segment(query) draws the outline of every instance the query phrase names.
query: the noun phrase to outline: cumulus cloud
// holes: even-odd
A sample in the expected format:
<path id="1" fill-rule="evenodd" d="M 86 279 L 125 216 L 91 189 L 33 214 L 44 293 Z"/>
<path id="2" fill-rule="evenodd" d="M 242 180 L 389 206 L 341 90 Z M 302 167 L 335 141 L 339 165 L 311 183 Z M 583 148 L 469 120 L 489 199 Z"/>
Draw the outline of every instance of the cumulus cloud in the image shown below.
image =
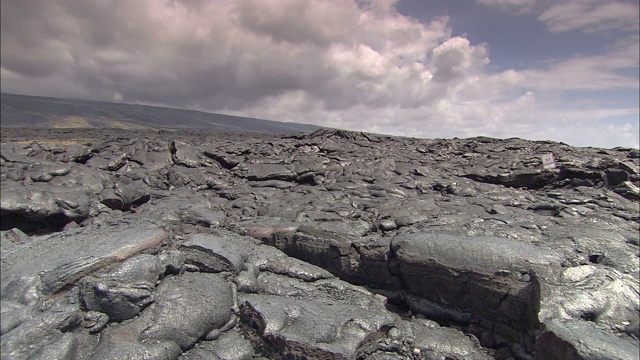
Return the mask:
<path id="1" fill-rule="evenodd" d="M 116 92 L 125 100 L 237 110 L 265 99 L 299 91 L 321 99 L 328 110 L 342 109 L 356 103 L 384 106 L 401 97 L 404 87 L 400 83 L 415 76 L 428 78 L 426 56 L 449 35 L 445 17 L 426 24 L 396 14 L 392 1 L 349 2 L 340 0 L 326 1 L 222 1 L 200 2 L 187 1 L 83 2 L 60 0 L 60 1 L 2 2 L 2 67 L 9 76 L 3 83 L 4 89 L 14 86 L 11 80 L 38 77 L 43 89 L 53 88 L 50 75 L 61 74 L 93 96 L 111 98 Z M 414 91 L 404 102 L 411 103 L 420 95 Z M 31 19 L 25 23 L 15 19 L 20 17 Z"/>
<path id="2" fill-rule="evenodd" d="M 552 61 L 539 68 L 493 72 L 486 68 L 490 61 L 489 45 L 472 43 L 464 37 L 453 36 L 446 17 L 434 17 L 426 22 L 398 14 L 395 0 L 239 0 L 235 1 L 217 0 L 150 0 L 128 1 L 33 0 L 29 1 L 2 1 L 1 6 L 1 63 L 2 91 L 38 95 L 68 97 L 173 106 L 278 120 L 304 122 L 350 129 L 422 137 L 441 137 L 485 135 L 530 137 L 539 133 L 545 139 L 543 128 L 569 129 L 577 117 L 559 123 L 566 109 L 548 107 L 546 92 L 580 89 L 638 88 L 636 83 L 618 72 L 622 69 L 637 68 L 637 40 L 619 44 L 608 55 L 580 56 Z M 535 0 L 479 0 L 486 5 L 532 8 Z M 559 15 L 539 17 L 551 27 Z M 597 125 L 602 118 L 592 116 L 580 121 Z M 573 28 L 583 30 L 598 24 L 592 21 Z"/>
<path id="3" fill-rule="evenodd" d="M 490 61 L 486 56 L 486 49 L 482 46 L 472 47 L 466 38 L 456 37 L 448 40 L 434 49 L 433 48 L 432 55 L 433 79 L 439 82 L 446 82 L 462 78 L 471 71 L 476 70 Z"/>

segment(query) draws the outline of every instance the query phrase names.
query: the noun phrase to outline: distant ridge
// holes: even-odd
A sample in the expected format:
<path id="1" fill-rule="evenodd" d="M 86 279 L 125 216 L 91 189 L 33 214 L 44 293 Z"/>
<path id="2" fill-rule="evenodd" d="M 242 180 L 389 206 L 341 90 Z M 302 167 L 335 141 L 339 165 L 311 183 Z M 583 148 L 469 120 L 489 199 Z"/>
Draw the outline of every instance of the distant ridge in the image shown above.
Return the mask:
<path id="1" fill-rule="evenodd" d="M 0 127 L 12 128 L 21 127 L 54 128 L 110 128 L 133 129 L 204 129 L 212 131 L 245 131 L 276 134 L 286 134 L 314 132 L 322 127 L 313 125 L 274 121 L 189 110 L 141 105 L 70 99 L 7 94 L 0 94 L 1 103 L 0 122 Z"/>

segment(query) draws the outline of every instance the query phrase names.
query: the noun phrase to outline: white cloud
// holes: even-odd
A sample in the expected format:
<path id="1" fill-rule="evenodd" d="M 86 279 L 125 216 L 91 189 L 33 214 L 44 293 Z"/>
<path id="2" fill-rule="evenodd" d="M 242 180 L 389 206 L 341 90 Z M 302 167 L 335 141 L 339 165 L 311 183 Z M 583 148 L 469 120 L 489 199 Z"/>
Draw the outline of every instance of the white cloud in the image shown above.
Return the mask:
<path id="1" fill-rule="evenodd" d="M 471 46 L 469 41 L 465 38 L 455 37 L 446 41 L 434 49 L 432 53 L 432 57 L 433 77 L 434 81 L 445 82 L 461 78 L 473 71 L 478 69 L 489 62 L 486 56 L 486 49 L 482 46 Z"/>
<path id="2" fill-rule="evenodd" d="M 519 14 L 528 14 L 532 12 L 533 8 L 536 4 L 536 0 L 477 0 L 477 4 L 488 6 L 493 6 L 501 9 L 506 11 L 510 11 Z"/>
<path id="3" fill-rule="evenodd" d="M 578 30 L 586 32 L 593 32 L 624 29 L 625 30 L 638 31 L 639 17 L 640 8 L 637 1 L 585 0 L 571 0 L 559 2 L 548 8 L 539 16 L 539 20 L 546 24 L 552 32 L 564 32 L 574 30 Z"/>
<path id="4" fill-rule="evenodd" d="M 638 45 L 637 44 L 602 55 L 588 56 L 578 56 L 565 60 L 554 61 L 546 68 L 526 70 L 519 72 L 522 82 L 531 88 L 549 90 L 597 90 L 620 89 L 630 89 L 639 88 L 638 79 L 624 74 L 621 70 L 638 68 L 640 58 L 638 52 Z"/>
<path id="5" fill-rule="evenodd" d="M 567 142 L 575 146 L 609 147 L 623 146 L 638 148 L 640 140 L 639 136 L 640 130 L 638 122 L 638 109 L 629 108 L 627 109 L 605 109 L 595 110 L 591 109 L 581 110 L 560 110 L 556 109 L 544 110 L 538 109 L 535 114 L 540 118 L 538 126 L 529 127 L 529 138 L 542 140 L 544 139 Z M 628 122 L 613 123 L 609 119 L 626 116 L 632 119 Z M 571 132 L 573 136 L 569 142 L 566 136 L 567 132 Z"/>
<path id="6" fill-rule="evenodd" d="M 638 39 L 614 45 L 608 54 L 554 60 L 541 68 L 492 72 L 486 66 L 489 62 L 488 44 L 474 44 L 464 37 L 452 37 L 447 17 L 435 18 L 426 24 L 396 13 L 394 0 L 347 1 L 343 0 L 309 1 L 305 0 L 167 1 L 145 0 L 109 3 L 62 0 L 38 0 L 19 2 L 2 2 L 1 61 L 2 92 L 123 101 L 193 108 L 276 120 L 306 122 L 349 129 L 423 137 L 510 136 L 546 138 L 579 142 L 592 135 L 581 127 L 596 127 L 612 113 L 569 114 L 548 96 L 571 90 L 637 89 L 637 79 L 621 74 L 619 70 L 638 69 Z M 525 9 L 538 5 L 532 0 L 480 0 L 484 5 L 509 6 Z M 629 137 L 615 137 L 615 131 L 604 129 L 601 146 L 612 146 L 629 141 Z M 595 28 L 598 23 L 591 20 L 575 29 Z M 553 27 L 560 15 L 543 20 Z"/>

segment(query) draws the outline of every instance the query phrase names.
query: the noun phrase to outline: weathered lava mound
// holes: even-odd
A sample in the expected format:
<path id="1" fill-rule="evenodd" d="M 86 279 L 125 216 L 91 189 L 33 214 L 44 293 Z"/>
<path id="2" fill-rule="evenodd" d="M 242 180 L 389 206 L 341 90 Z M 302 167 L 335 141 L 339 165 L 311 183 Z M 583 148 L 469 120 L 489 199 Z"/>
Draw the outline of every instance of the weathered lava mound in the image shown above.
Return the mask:
<path id="1" fill-rule="evenodd" d="M 331 130 L 292 136 L 174 131 L 69 130 L 2 129 L 1 170 L 2 253 L 1 258 L 2 295 L 1 351 L 2 359 L 303 359 L 636 359 L 639 351 L 639 150 L 576 148 L 559 143 L 482 138 L 433 140 L 390 137 Z"/>

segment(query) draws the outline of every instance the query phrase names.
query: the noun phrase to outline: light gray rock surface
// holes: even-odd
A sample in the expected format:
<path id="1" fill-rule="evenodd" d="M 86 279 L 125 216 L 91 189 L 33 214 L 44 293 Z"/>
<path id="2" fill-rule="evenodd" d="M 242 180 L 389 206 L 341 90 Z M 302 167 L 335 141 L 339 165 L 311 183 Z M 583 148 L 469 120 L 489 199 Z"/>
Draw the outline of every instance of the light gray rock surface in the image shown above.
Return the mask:
<path id="1" fill-rule="evenodd" d="M 197 266 L 202 272 L 220 272 L 225 271 L 238 273 L 243 269 L 244 263 L 248 257 L 247 248 L 254 244 L 233 233 L 227 233 L 226 236 L 220 235 L 194 234 L 186 238 L 180 249 L 185 254 L 187 263 Z"/>
<path id="2" fill-rule="evenodd" d="M 93 130 L 2 129 L 0 165 L 1 195 L 1 338 L 3 359 L 267 359 L 294 358 L 363 359 L 636 359 L 639 351 L 640 158 L 637 149 L 577 148 L 554 142 L 479 137 L 467 139 L 409 139 L 333 130 L 287 136 L 241 133 Z"/>
<path id="3" fill-rule="evenodd" d="M 259 335 L 275 347 L 275 353 L 283 357 L 300 358 L 349 359 L 355 357 L 359 350 L 370 342 L 384 336 L 386 332 L 394 323 L 395 317 L 390 313 L 373 311 L 369 309 L 332 301 L 311 301 L 279 296 L 254 294 L 242 296 L 240 308 L 242 319 L 257 329 Z"/>
<path id="4" fill-rule="evenodd" d="M 142 254 L 126 260 L 113 271 L 109 273 L 96 276 L 85 276 L 80 283 L 80 295 L 82 303 L 87 310 L 105 313 L 113 321 L 121 321 L 133 318 L 147 305 L 153 302 L 156 283 L 165 272 L 165 268 L 160 259 L 152 255 Z"/>
<path id="5" fill-rule="evenodd" d="M 11 251 L 3 251 L 1 256 L 2 266 L 1 274 L 3 291 L 15 280 L 25 276 L 38 275 L 42 283 L 43 291 L 48 294 L 56 292 L 68 285 L 73 284 L 85 276 L 100 269 L 115 263 L 120 262 L 141 251 L 158 246 L 167 239 L 167 235 L 163 229 L 148 222 L 133 220 L 126 220 L 115 223 L 82 228 L 39 237 Z"/>

